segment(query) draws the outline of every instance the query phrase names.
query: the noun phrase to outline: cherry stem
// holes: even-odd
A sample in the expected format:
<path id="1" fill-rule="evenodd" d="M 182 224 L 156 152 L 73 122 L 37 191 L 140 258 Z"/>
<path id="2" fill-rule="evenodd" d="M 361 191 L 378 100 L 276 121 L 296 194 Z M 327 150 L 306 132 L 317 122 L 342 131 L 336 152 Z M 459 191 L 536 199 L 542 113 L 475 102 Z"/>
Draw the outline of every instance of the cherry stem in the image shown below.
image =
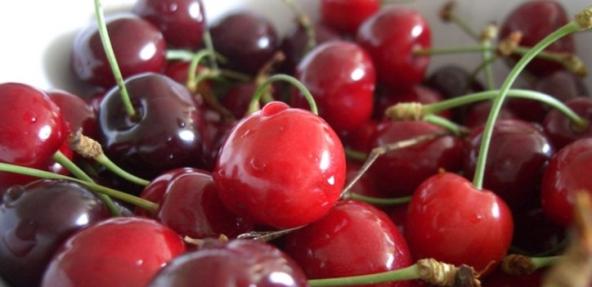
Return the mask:
<path id="1" fill-rule="evenodd" d="M 108 196 L 122 201 L 144 209 L 154 214 L 158 209 L 158 204 L 152 202 L 126 193 L 97 184 L 93 182 L 89 182 L 75 178 L 41 170 L 37 169 L 4 163 L 0 163 L 0 171 L 5 172 L 25 175 L 38 178 L 60 180 L 65 180 L 75 182 L 85 186 L 91 190 L 98 193 L 104 194 Z"/>
<path id="2" fill-rule="evenodd" d="M 218 70 L 219 68 L 217 61 L 216 54 L 211 35 L 210 31 L 208 27 L 205 27 L 204 35 L 203 36 L 204 44 L 207 50 L 209 50 L 211 54 L 210 55 L 210 59 L 211 65 L 214 70 Z"/>
<path id="3" fill-rule="evenodd" d="M 475 46 L 457 47 L 435 48 L 418 48 L 413 51 L 414 56 L 430 56 L 441 55 L 453 54 L 476 53 L 482 53 L 485 51 L 491 51 L 495 49 L 492 47 L 488 47 L 481 45 Z"/>
<path id="4" fill-rule="evenodd" d="M 265 80 L 261 85 L 259 85 L 252 98 L 247 111 L 247 115 L 255 112 L 259 110 L 259 102 L 270 84 L 277 81 L 283 81 L 288 83 L 296 87 L 305 98 L 309 105 L 310 111 L 314 114 L 318 116 L 318 109 L 315 101 L 312 95 L 308 89 L 299 81 L 295 78 L 291 76 L 283 74 L 277 74 Z"/>
<path id="5" fill-rule="evenodd" d="M 393 271 L 377 273 L 373 274 L 333 278 L 308 280 L 310 287 L 324 287 L 341 286 L 364 285 L 376 284 L 381 283 L 414 280 L 420 279 L 419 269 L 417 265 L 416 264 Z"/>
<path id="6" fill-rule="evenodd" d="M 480 41 L 480 35 L 476 31 L 472 29 L 471 25 L 467 24 L 462 18 L 458 17 L 455 12 L 456 4 L 455 0 L 450 0 L 441 7 L 440 13 L 440 17 L 442 21 L 447 22 L 452 22 L 469 36 L 476 41 Z"/>
<path id="7" fill-rule="evenodd" d="M 296 15 L 299 25 L 305 30 L 307 37 L 307 43 L 306 47 L 305 54 L 311 50 L 317 45 L 316 40 L 316 32 L 312 24 L 310 19 L 302 9 L 296 4 L 294 0 L 282 0 L 292 11 Z"/>
<path id="8" fill-rule="evenodd" d="M 432 124 L 443 128 L 446 129 L 456 136 L 460 136 L 469 132 L 467 128 L 457 124 L 443 117 L 439 116 L 435 114 L 428 114 L 423 117 L 423 121 L 427 122 Z"/>
<path id="9" fill-rule="evenodd" d="M 266 242 L 274 240 L 288 234 L 305 227 L 306 226 L 299 226 L 297 227 L 274 231 L 254 231 L 241 234 L 237 236 L 237 239 L 243 239 L 263 241 Z"/>
<path id="10" fill-rule="evenodd" d="M 488 58 L 489 59 L 483 61 L 472 71 L 470 79 L 472 80 L 470 81 L 475 81 L 476 78 L 479 72 L 480 72 L 487 67 L 492 65 L 493 63 L 497 61 L 498 57 L 497 55 L 492 55 L 492 57 Z"/>
<path id="11" fill-rule="evenodd" d="M 125 86 L 122 74 L 119 68 L 115 54 L 110 39 L 105 21 L 105 18 L 101 2 L 100 0 L 94 0 L 95 13 L 98 26 L 98 29 L 103 48 L 120 92 L 122 98 L 122 102 L 127 113 L 130 118 L 135 119 L 136 115 L 136 112 L 134 108 L 129 94 Z"/>
<path id="12" fill-rule="evenodd" d="M 73 162 L 60 151 L 58 150 L 53 156 L 54 160 L 58 163 L 64 167 L 69 171 L 76 177 L 87 182 L 94 183 L 94 180 L 89 176 Z M 110 197 L 104 194 L 97 193 L 97 196 L 102 200 L 109 210 L 113 216 L 120 216 L 121 214 L 120 209 L 115 205 Z"/>
<path id="13" fill-rule="evenodd" d="M 526 275 L 534 273 L 536 270 L 550 266 L 556 263 L 562 256 L 535 257 L 529 257 L 524 255 L 512 254 L 504 257 L 501 266 L 502 271 L 507 274 L 514 275 Z"/>
<path id="14" fill-rule="evenodd" d="M 358 161 L 363 162 L 368 158 L 368 154 L 365 153 L 360 151 L 349 148 L 346 148 L 345 150 L 346 156 L 350 159 Z"/>
<path id="15" fill-rule="evenodd" d="M 494 24 L 490 24 L 485 27 L 482 33 L 481 38 L 481 45 L 485 48 L 482 53 L 482 57 L 484 62 L 488 62 L 493 57 L 493 53 L 491 49 L 492 47 L 492 41 L 497 35 L 497 28 Z M 488 89 L 491 90 L 495 89 L 495 80 L 492 65 L 486 65 L 484 68 L 484 73 Z"/>
<path id="16" fill-rule="evenodd" d="M 473 184 L 477 189 L 482 189 L 486 162 L 495 123 L 501 109 L 503 103 L 512 85 L 529 62 L 539 53 L 547 47 L 561 38 L 577 31 L 581 29 L 580 25 L 574 21 L 570 22 L 549 35 L 537 44 L 519 60 L 503 83 L 500 89 L 499 94 L 493 101 L 492 107 L 487 120 L 482 136 L 482 138 L 476 166 L 475 175 L 473 179 Z"/>
<path id="17" fill-rule="evenodd" d="M 96 158 L 95 159 L 97 162 L 104 166 L 113 173 L 130 182 L 144 187 L 150 184 L 150 181 L 147 180 L 134 175 L 128 172 L 121 168 L 112 161 L 103 153 Z"/>
<path id="18" fill-rule="evenodd" d="M 351 199 L 375 205 L 386 206 L 400 205 L 409 203 L 411 200 L 411 196 L 408 196 L 396 198 L 381 198 L 362 195 L 357 193 L 352 192 L 342 199 Z"/>
<path id="19" fill-rule="evenodd" d="M 193 52 L 186 50 L 167 50 L 166 53 L 166 59 L 169 60 L 174 60 L 191 61 L 195 55 Z"/>

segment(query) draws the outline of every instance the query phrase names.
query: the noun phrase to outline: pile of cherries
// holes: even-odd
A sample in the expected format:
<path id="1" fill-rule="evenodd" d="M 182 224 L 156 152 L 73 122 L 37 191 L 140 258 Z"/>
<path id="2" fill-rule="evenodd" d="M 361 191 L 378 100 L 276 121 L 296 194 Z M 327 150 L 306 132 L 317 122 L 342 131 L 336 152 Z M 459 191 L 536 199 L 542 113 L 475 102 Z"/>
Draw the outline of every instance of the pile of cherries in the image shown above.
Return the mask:
<path id="1" fill-rule="evenodd" d="M 294 31 L 282 40 L 271 23 L 254 11 L 237 11 L 222 18 L 218 23 L 207 23 L 202 0 L 138 0 L 129 14 L 108 15 L 105 20 L 99 1 L 95 0 L 98 23 L 83 29 L 74 40 L 71 56 L 72 74 L 90 87 L 88 95 L 76 95 L 60 90 L 42 91 L 23 83 L 0 83 L 0 277 L 13 287 L 28 286 L 343 286 L 351 284 L 370 286 L 425 286 L 413 264 L 423 258 L 474 268 L 484 286 L 540 286 L 543 267 L 526 276 L 510 276 L 497 269 L 505 255 L 512 253 L 538 257 L 561 254 L 568 240 L 565 232 L 573 223 L 575 192 L 592 190 L 592 100 L 581 78 L 566 69 L 564 61 L 577 59 L 573 37 L 568 35 L 553 43 L 521 73 L 522 90 L 511 90 L 497 122 L 487 116 L 501 104 L 497 87 L 481 83 L 476 74 L 454 65 L 442 66 L 426 76 L 432 48 L 430 26 L 421 14 L 401 4 L 382 5 L 380 0 L 319 0 L 321 20 L 313 23 L 292 0 L 284 1 L 295 13 Z M 557 0 L 533 0 L 516 7 L 501 25 L 499 36 L 475 40 L 486 62 L 502 58 L 511 66 L 546 36 L 563 27 L 579 30 Z M 516 37 L 518 31 L 521 37 L 511 55 L 488 55 L 492 43 Z M 397 274 L 381 282 L 356 278 L 328 280 L 324 279 L 375 274 Z M 447 21 L 459 21 L 450 5 L 443 15 Z"/>

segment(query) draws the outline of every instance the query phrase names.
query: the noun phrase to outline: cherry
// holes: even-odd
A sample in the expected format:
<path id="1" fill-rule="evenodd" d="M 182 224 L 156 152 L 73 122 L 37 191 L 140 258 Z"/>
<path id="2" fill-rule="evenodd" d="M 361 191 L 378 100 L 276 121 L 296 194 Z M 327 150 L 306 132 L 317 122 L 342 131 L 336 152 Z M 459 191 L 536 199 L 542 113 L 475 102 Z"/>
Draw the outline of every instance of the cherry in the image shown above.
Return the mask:
<path id="1" fill-rule="evenodd" d="M 122 15 L 107 20 L 107 27 L 116 58 L 124 78 L 145 72 L 160 72 L 164 70 L 166 62 L 165 55 L 166 43 L 161 32 L 150 23 L 134 15 Z M 79 33 L 75 39 L 71 57 L 72 68 L 77 77 L 83 81 L 110 89 L 115 84 L 115 80 L 106 57 L 96 25 L 92 25 Z"/>
<path id="2" fill-rule="evenodd" d="M 343 134 L 343 140 L 346 145 L 354 150 L 367 153 L 371 152 L 373 145 L 374 133 L 375 135 L 378 125 L 377 121 L 370 120 L 361 127 L 357 129 L 350 131 L 347 133 Z"/>
<path id="3" fill-rule="evenodd" d="M 425 180 L 442 169 L 450 171 L 458 171 L 462 165 L 463 145 L 462 140 L 452 135 L 445 135 L 425 143 L 399 150 L 392 151 L 378 158 L 369 171 L 369 174 L 375 182 L 376 189 L 385 196 L 396 197 L 411 195 L 416 188 Z M 443 132 L 442 128 L 422 121 L 402 121 L 398 122 L 386 121 L 378 125 L 373 142 L 375 147 L 413 138 L 422 135 Z"/>
<path id="4" fill-rule="evenodd" d="M 133 8 L 133 12 L 156 26 L 162 33 L 168 44 L 172 46 L 191 49 L 195 49 L 201 47 L 205 26 L 205 11 L 201 0 L 137 0 Z"/>
<path id="5" fill-rule="evenodd" d="M 531 206 L 512 211 L 515 225 L 514 231 L 513 246 L 518 248 L 522 251 L 535 255 L 536 254 L 547 253 L 553 250 L 561 250 L 561 244 L 566 238 L 566 229 L 555 224 L 548 219 L 540 205 L 540 201 Z"/>
<path id="6" fill-rule="evenodd" d="M 231 112 L 235 117 L 239 119 L 243 117 L 246 113 L 252 97 L 257 89 L 257 84 L 250 82 L 248 83 L 241 83 L 233 85 L 226 93 L 222 99 L 221 104 Z"/>
<path id="7" fill-rule="evenodd" d="M 380 81 L 392 89 L 403 89 L 412 87 L 423 80 L 429 61 L 429 57 L 413 55 L 413 51 L 419 48 L 423 49 L 431 47 L 431 31 L 427 21 L 416 11 L 398 6 L 384 8 L 372 16 L 360 26 L 357 35 L 357 41 L 372 57 Z"/>
<path id="8" fill-rule="evenodd" d="M 81 130 L 83 134 L 94 139 L 98 138 L 98 132 L 96 115 L 91 106 L 89 105 L 81 98 L 65 91 L 54 90 L 46 93 L 51 99 L 60 109 L 62 115 L 65 121 L 69 126 L 69 132 L 76 132 Z"/>
<path id="9" fill-rule="evenodd" d="M 538 79 L 534 85 L 534 89 L 552 96 L 563 102 L 579 97 L 589 96 L 588 90 L 582 79 L 572 73 L 566 71 L 560 70 L 549 75 Z"/>
<path id="10" fill-rule="evenodd" d="M 517 209 L 528 204 L 537 197 L 540 182 L 545 168 L 553 153 L 553 148 L 546 136 L 542 133 L 541 128 L 532 124 L 516 120 L 498 120 L 494 127 L 485 170 L 484 187 L 495 192 L 512 208 Z M 473 176 L 482 136 L 483 128 L 479 128 L 471 132 L 467 139 L 466 154 L 464 164 L 464 169 L 468 176 Z"/>
<path id="11" fill-rule="evenodd" d="M 229 286 L 245 287 L 249 286 L 268 287 L 291 287 L 308 286 L 306 279 L 300 267 L 291 259 L 275 247 L 261 242 L 249 240 L 233 240 L 224 246 L 204 249 L 181 256 L 171 262 L 156 276 L 148 286 L 150 287 L 167 286 L 185 287 L 194 286 L 197 282 L 204 287 Z"/>
<path id="12" fill-rule="evenodd" d="M 285 239 L 285 251 L 300 264 L 309 278 L 314 279 L 369 274 L 399 269 L 411 265 L 412 261 L 406 242 L 393 223 L 385 213 L 367 204 L 354 201 L 345 201 L 338 204 L 323 218 L 303 228 L 288 234 Z M 370 286 L 412 286 L 407 282 L 367 285 Z"/>
<path id="13" fill-rule="evenodd" d="M 53 156 L 63 144 L 67 136 L 67 128 L 59 109 L 45 93 L 27 85 L 16 83 L 5 83 L 0 85 L 0 142 L 0 162 L 9 163 L 32 168 L 45 169 L 54 163 Z M 5 189 L 16 184 L 22 184 L 32 181 L 30 177 L 0 172 L 0 195 L 4 193 Z"/>
<path id="14" fill-rule="evenodd" d="M 282 41 L 281 48 L 286 57 L 282 67 L 287 73 L 293 74 L 297 65 L 307 53 L 307 45 L 308 37 L 305 27 L 304 29 L 300 24 L 296 30 L 295 30 Z M 318 45 L 335 40 L 340 40 L 340 37 L 338 33 L 325 25 L 316 22 L 313 27 L 315 34 L 315 43 Z"/>
<path id="15" fill-rule="evenodd" d="M 379 0 L 322 0 L 320 7 L 321 19 L 324 24 L 334 29 L 344 33 L 355 34 L 357 31 L 359 26 L 368 18 L 380 10 L 381 3 Z"/>
<path id="16" fill-rule="evenodd" d="M 482 271 L 492 263 L 499 262 L 507 252 L 512 239 L 513 225 L 511 212 L 503 200 L 493 193 L 487 190 L 477 190 L 469 181 L 462 177 L 451 173 L 442 173 L 429 178 L 419 186 L 413 196 L 409 206 L 405 228 L 405 235 L 411 251 L 415 258 L 431 258 L 453 264 L 467 264 L 473 267 L 478 271 Z"/>
<path id="17" fill-rule="evenodd" d="M 592 138 L 578 140 L 564 147 L 553 156 L 543 176 L 541 196 L 542 206 L 545 213 L 552 221 L 563 226 L 569 226 L 573 219 L 573 205 L 575 192 L 592 190 L 592 179 L 589 175 L 588 172 L 592 166 Z"/>
<path id="18" fill-rule="evenodd" d="M 555 110 L 550 111 L 547 115 L 544 121 L 544 128 L 545 132 L 549 137 L 558 150 L 578 139 L 592 137 L 592 125 L 589 123 L 592 122 L 592 99 L 584 97 L 567 100 L 566 105 L 576 113 L 585 119 L 588 123 L 587 127 L 583 130 L 581 130 L 577 127 L 567 118 L 562 114 Z"/>
<path id="19" fill-rule="evenodd" d="M 419 102 L 417 103 L 428 104 L 439 102 L 443 99 L 440 93 L 433 89 L 419 85 L 408 90 L 392 91 L 394 90 L 385 89 L 379 94 L 376 100 L 375 115 L 374 115 L 376 119 L 383 119 L 385 112 L 389 107 L 398 103 Z M 447 118 L 451 118 L 451 111 L 447 110 L 437 115 Z"/>
<path id="20" fill-rule="evenodd" d="M 92 193 L 85 188 L 75 183 L 61 181 L 43 180 L 38 180 L 23 186 L 14 186 L 8 189 L 4 195 L 0 210 L 0 275 L 13 286 L 38 286 L 42 276 L 53 255 L 64 241 L 72 234 L 92 224 L 109 217 L 110 213 L 101 201 Z"/>
<path id="21" fill-rule="evenodd" d="M 120 166 L 133 174 L 143 177 L 152 178 L 165 171 L 179 167 L 188 166 L 200 167 L 205 164 L 203 136 L 205 127 L 205 122 L 202 112 L 195 104 L 190 93 L 184 87 L 167 77 L 151 73 L 146 73 L 127 79 L 125 84 L 132 98 L 133 103 L 139 114 L 138 119 L 130 119 L 125 112 L 118 89 L 114 89 L 107 94 L 101 104 L 99 112 L 99 129 L 101 136 L 102 145 L 109 157 Z"/>
<path id="22" fill-rule="evenodd" d="M 237 214 L 260 224 L 268 225 L 278 228 L 288 228 L 310 223 L 325 215 L 336 202 L 342 190 L 345 179 L 345 154 L 340 140 L 328 124 L 319 117 L 307 111 L 290 108 L 282 102 L 271 102 L 255 113 L 239 122 L 229 136 L 221 150 L 213 176 L 223 202 L 229 209 Z"/>
<path id="23" fill-rule="evenodd" d="M 542 286 L 542 272 L 536 272 L 529 275 L 509 275 L 504 273 L 500 271 L 496 271 L 485 279 L 483 283 L 483 287 L 514 287 L 518 286 L 523 287 L 538 287 Z"/>
<path id="24" fill-rule="evenodd" d="M 206 127 L 206 148 L 207 170 L 213 170 L 219 156 L 221 148 L 232 131 L 237 123 L 236 121 L 232 120 L 218 120 L 216 121 L 208 120 Z"/>
<path id="25" fill-rule="evenodd" d="M 162 201 L 167 190 L 173 179 L 181 175 L 190 173 L 195 171 L 197 169 L 189 168 L 178 168 L 163 173 L 157 177 L 152 180 L 149 185 L 146 186 L 139 196 L 142 198 L 154 202 L 162 202 Z M 145 217 L 152 217 L 156 216 L 148 213 L 144 208 L 136 207 L 133 212 L 137 215 Z"/>
<path id="26" fill-rule="evenodd" d="M 489 101 L 478 103 L 470 107 L 468 111 L 464 117 L 463 124 L 467 127 L 472 129 L 481 128 L 485 124 L 491 109 L 491 102 Z M 509 108 L 502 107 L 498 117 L 499 120 L 507 120 L 518 119 L 518 116 L 513 113 Z"/>
<path id="27" fill-rule="evenodd" d="M 243 11 L 225 17 L 211 29 L 213 44 L 217 51 L 227 58 L 229 67 L 232 69 L 243 72 L 253 74 L 257 73 L 272 57 L 279 45 L 279 41 L 277 33 L 271 23 L 264 18 L 251 12 Z"/>
<path id="28" fill-rule="evenodd" d="M 374 186 L 374 182 L 372 181 L 370 177 L 365 174 L 360 179 L 352 188 L 350 192 L 367 196 L 374 197 L 379 197 L 384 196 L 377 192 Z M 358 173 L 361 167 L 361 165 L 355 162 L 349 161 L 347 163 L 347 171 L 346 178 L 348 183 L 353 180 Z"/>
<path id="29" fill-rule="evenodd" d="M 455 65 L 446 65 L 436 69 L 427 79 L 425 85 L 438 91 L 446 98 L 453 98 L 468 94 L 472 92 L 476 92 L 484 90 L 484 86 L 471 76 L 472 75 L 463 68 Z"/>
<path id="30" fill-rule="evenodd" d="M 500 40 L 508 37 L 511 33 L 516 31 L 521 32 L 523 36 L 519 45 L 530 47 L 536 44 L 549 34 L 567 23 L 569 19 L 565 10 L 561 4 L 553 0 L 542 0 L 540 1 L 530 1 L 516 7 L 506 18 L 503 22 L 500 32 Z M 535 59 L 525 68 L 530 72 L 539 76 L 546 75 L 564 68 L 561 64 L 539 59 Z M 572 36 L 567 36 L 553 43 L 546 51 L 565 53 L 574 53 L 575 49 L 575 44 Z"/>
<path id="31" fill-rule="evenodd" d="M 359 127 L 369 120 L 371 116 L 376 77 L 374 67 L 370 58 L 362 48 L 355 44 L 342 41 L 332 41 L 317 47 L 304 57 L 297 68 L 297 74 L 299 79 L 311 92 L 319 106 L 320 114 L 337 132 L 350 131 Z M 298 106 L 305 106 L 304 97 L 296 98 Z"/>
<path id="32" fill-rule="evenodd" d="M 76 234 L 66 241 L 62 248 L 53 259 L 44 275 L 41 286 L 45 287 L 56 286 L 76 286 L 80 287 L 93 286 L 116 286 L 139 287 L 147 285 L 155 274 L 169 261 L 185 251 L 184 243 L 178 235 L 166 227 L 152 220 L 137 218 L 113 218 L 94 225 Z"/>

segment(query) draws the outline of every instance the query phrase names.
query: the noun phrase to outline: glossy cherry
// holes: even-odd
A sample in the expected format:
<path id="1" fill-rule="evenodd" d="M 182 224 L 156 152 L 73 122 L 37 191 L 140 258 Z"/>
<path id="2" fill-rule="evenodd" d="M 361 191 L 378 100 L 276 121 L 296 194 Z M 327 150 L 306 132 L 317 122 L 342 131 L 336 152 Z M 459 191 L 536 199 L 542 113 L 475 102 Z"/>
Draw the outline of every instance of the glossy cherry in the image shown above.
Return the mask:
<path id="1" fill-rule="evenodd" d="M 308 284 L 301 268 L 291 259 L 278 249 L 268 244 L 250 240 L 234 240 L 223 246 L 203 249 L 196 252 L 189 253 L 174 260 L 159 272 L 148 286 L 153 287 L 167 286 L 186 287 L 194 286 L 199 281 L 199 286 L 208 287 L 228 286 L 245 287 L 255 286 L 260 287 L 306 287 Z"/>
<path id="2" fill-rule="evenodd" d="M 320 4 L 321 21 L 328 26 L 341 32 L 354 35 L 357 31 L 359 26 L 368 18 L 380 10 L 381 2 L 378 0 L 322 0 Z"/>
<path id="3" fill-rule="evenodd" d="M 582 130 L 574 126 L 572 122 L 557 110 L 553 110 L 548 113 L 544 121 L 544 128 L 545 132 L 549 137 L 558 150 L 579 139 L 592 137 L 592 99 L 585 97 L 583 97 L 572 99 L 567 101 L 566 105 L 579 115 L 585 119 L 588 123 L 587 127 Z"/>
<path id="4" fill-rule="evenodd" d="M 242 72 L 254 74 L 258 72 L 262 66 L 270 60 L 278 47 L 280 43 L 276 30 L 268 20 L 252 12 L 242 11 L 226 16 L 217 24 L 211 28 L 211 33 L 215 49 L 228 59 L 228 66 L 233 69 Z"/>
<path id="5" fill-rule="evenodd" d="M 385 111 L 391 106 L 400 103 L 418 102 L 426 105 L 438 102 L 443 99 L 442 95 L 437 91 L 431 88 L 419 85 L 409 89 L 395 91 L 388 89 L 384 89 L 377 95 L 375 102 L 374 116 L 378 121 L 384 118 Z M 447 110 L 440 113 L 439 116 L 447 118 L 451 118 L 453 112 Z"/>
<path id="6" fill-rule="evenodd" d="M 221 104 L 227 109 L 238 119 L 242 118 L 246 113 L 250 102 L 257 89 L 257 84 L 250 82 L 248 83 L 240 83 L 236 84 L 229 88 L 229 89 L 221 100 Z"/>
<path id="7" fill-rule="evenodd" d="M 305 110 L 290 108 L 282 102 L 271 102 L 255 113 L 239 122 L 229 136 L 221 150 L 218 162 L 213 174 L 215 182 L 223 202 L 230 210 L 255 222 L 279 228 L 290 228 L 310 223 L 325 215 L 335 204 L 344 186 L 346 167 L 344 150 L 339 138 L 324 120 Z"/>
<path id="8" fill-rule="evenodd" d="M 405 240 L 391 220 L 385 213 L 367 204 L 354 201 L 345 201 L 340 203 L 321 219 L 286 236 L 284 250 L 302 266 L 307 276 L 312 279 L 316 279 L 369 274 L 399 269 L 412 264 L 412 259 Z M 409 282 L 400 282 L 398 283 L 388 283 L 364 286 L 384 287 L 389 286 L 411 286 Z"/>
<path id="9" fill-rule="evenodd" d="M 70 132 L 76 132 L 80 130 L 83 134 L 94 139 L 98 138 L 97 124 L 96 115 L 91 106 L 89 105 L 81 98 L 65 91 L 53 90 L 46 93 L 54 103 L 58 106 L 65 121 L 68 124 Z"/>
<path id="10" fill-rule="evenodd" d="M 368 120 L 364 125 L 357 129 L 350 131 L 347 133 L 342 134 L 342 138 L 345 145 L 350 148 L 354 150 L 367 153 L 371 152 L 373 145 L 374 136 L 376 132 L 378 127 L 378 123 L 373 120 Z"/>
<path id="11" fill-rule="evenodd" d="M 430 74 L 425 83 L 428 86 L 440 92 L 443 97 L 450 98 L 458 97 L 473 92 L 477 92 L 484 89 L 481 83 L 480 83 L 475 79 L 473 79 L 471 74 L 462 67 L 454 65 L 446 65 L 436 69 Z"/>
<path id="12" fill-rule="evenodd" d="M 306 30 L 300 24 L 291 34 L 285 37 L 281 44 L 281 49 L 287 58 L 282 65 L 283 70 L 289 74 L 293 74 L 297 65 L 306 54 L 308 46 L 308 36 Z M 340 35 L 332 29 L 321 23 L 315 23 L 313 27 L 315 34 L 315 41 L 317 45 L 327 42 L 341 39 Z"/>
<path id="13" fill-rule="evenodd" d="M 185 251 L 185 246 L 183 241 L 178 235 L 168 228 L 152 220 L 137 218 L 124 218 L 120 217 L 107 220 L 92 226 L 76 234 L 66 241 L 61 250 L 55 256 L 44 275 L 41 286 L 45 287 L 58 286 L 68 287 L 73 286 L 81 287 L 108 286 L 142 287 L 147 285 L 156 273 L 168 262 Z"/>
<path id="14" fill-rule="evenodd" d="M 502 199 L 490 191 L 486 190 L 477 190 L 469 181 L 462 177 L 451 173 L 441 173 L 426 180 L 415 192 L 409 205 L 405 233 L 411 251 L 415 258 L 427 258 L 431 257 L 452 264 L 468 264 L 480 272 L 492 263 L 499 262 L 506 253 L 512 240 L 513 224 L 511 212 Z"/>
<path id="15" fill-rule="evenodd" d="M 491 190 L 503 198 L 508 205 L 514 209 L 518 209 L 536 200 L 539 189 L 539 185 L 545 168 L 554 151 L 549 139 L 544 135 L 541 128 L 533 124 L 517 120 L 498 120 L 494 127 L 485 169 L 484 188 Z M 467 138 L 466 153 L 464 163 L 464 169 L 468 177 L 473 177 L 480 146 L 483 129 L 480 128 L 472 131 Z"/>
<path id="16" fill-rule="evenodd" d="M 99 112 L 99 127 L 102 145 L 109 157 L 123 168 L 137 175 L 152 178 L 163 172 L 176 168 L 185 166 L 202 167 L 205 163 L 203 140 L 205 125 L 202 111 L 196 105 L 187 89 L 169 78 L 158 74 L 146 73 L 129 78 L 125 83 L 138 114 L 138 119 L 130 119 L 123 107 L 120 94 L 118 89 L 114 89 L 107 94 L 101 104 Z"/>
<path id="17" fill-rule="evenodd" d="M 163 199 L 168 187 L 174 178 L 176 178 L 181 175 L 190 173 L 195 171 L 197 169 L 189 168 L 178 168 L 163 173 L 152 180 L 149 185 L 144 188 L 140 195 L 141 198 L 157 203 L 162 202 Z M 150 214 L 144 209 L 137 207 L 133 210 L 135 214 L 141 216 L 154 218 L 157 214 Z"/>
<path id="18" fill-rule="evenodd" d="M 115 55 L 124 78 L 145 72 L 163 72 L 166 62 L 165 56 L 166 48 L 166 43 L 162 34 L 156 27 L 141 18 L 131 14 L 116 17 L 107 20 L 107 27 Z M 71 65 L 74 72 L 79 79 L 94 85 L 110 88 L 116 83 L 104 52 L 96 25 L 91 25 L 77 35 L 74 41 L 71 57 Z"/>
<path id="19" fill-rule="evenodd" d="M 460 138 L 450 135 L 445 135 L 421 144 L 390 152 L 378 158 L 369 171 L 369 174 L 375 182 L 377 190 L 385 196 L 392 197 L 411 195 L 422 182 L 442 169 L 449 171 L 458 171 L 462 166 L 463 143 Z M 404 121 L 398 122 L 386 121 L 378 125 L 373 142 L 374 147 L 383 146 L 387 144 L 409 139 L 419 136 L 443 132 L 442 128 L 420 121 Z"/>
<path id="20" fill-rule="evenodd" d="M 45 93 L 27 85 L 16 83 L 5 83 L 0 85 L 0 132 L 0 162 L 15 164 L 33 168 L 44 169 L 53 164 L 53 156 L 63 144 L 67 136 L 67 128 L 59 109 Z M 21 184 L 32 181 L 30 177 L 0 172 L 0 194 L 4 193 L 7 187 L 17 184 Z"/>
<path id="21" fill-rule="evenodd" d="M 384 8 L 372 16 L 359 27 L 356 40 L 371 56 L 376 67 L 377 73 L 380 81 L 392 89 L 401 89 L 410 88 L 423 81 L 426 70 L 429 63 L 429 57 L 413 55 L 413 50 L 420 48 L 431 48 L 431 31 L 427 21 L 417 11 L 398 6 Z"/>
<path id="22" fill-rule="evenodd" d="M 206 23 L 204 7 L 201 0 L 137 0 L 133 8 L 133 12 L 156 26 L 162 33 L 168 44 L 172 46 L 183 48 L 196 49 L 201 46 Z"/>
<path id="23" fill-rule="evenodd" d="M 463 125 L 469 128 L 473 129 L 482 128 L 485 124 L 487 120 L 489 113 L 491 109 L 491 101 L 486 101 L 475 104 L 468 108 L 468 110 L 463 118 Z M 510 120 L 514 119 L 518 120 L 518 117 L 513 111 L 506 107 L 502 106 L 497 120 Z"/>
<path id="24" fill-rule="evenodd" d="M 342 41 L 333 41 L 319 46 L 306 55 L 297 68 L 296 74 L 299 79 L 311 92 L 319 106 L 319 114 L 339 133 L 353 130 L 361 126 L 370 119 L 373 107 L 373 97 L 376 81 L 376 76 L 374 66 L 368 54 L 358 45 Z M 303 97 L 297 97 L 298 102 L 297 106 L 305 107 L 306 103 Z"/>
<path id="25" fill-rule="evenodd" d="M 0 206 L 0 261 L 0 275 L 13 286 L 38 286 L 44 271 L 56 251 L 69 236 L 86 227 L 111 216 L 101 200 L 85 188 L 74 183 L 60 181 L 38 180 L 23 186 L 14 186 L 8 189 Z"/>

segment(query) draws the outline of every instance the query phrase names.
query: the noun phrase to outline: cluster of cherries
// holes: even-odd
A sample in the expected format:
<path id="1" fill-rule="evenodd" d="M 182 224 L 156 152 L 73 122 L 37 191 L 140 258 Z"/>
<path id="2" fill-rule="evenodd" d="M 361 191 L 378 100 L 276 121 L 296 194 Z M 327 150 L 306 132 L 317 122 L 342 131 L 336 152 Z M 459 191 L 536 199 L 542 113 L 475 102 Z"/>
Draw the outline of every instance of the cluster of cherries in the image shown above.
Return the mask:
<path id="1" fill-rule="evenodd" d="M 504 21 L 498 39 L 521 38 L 505 61 L 513 65 L 524 55 L 499 92 L 481 83 L 475 75 L 455 65 L 440 67 L 426 77 L 432 47 L 430 27 L 422 15 L 400 3 L 381 7 L 380 0 L 320 0 L 321 20 L 313 24 L 291 0 L 284 2 L 295 11 L 297 28 L 282 41 L 269 21 L 252 11 L 235 11 L 208 28 L 201 0 L 137 0 L 131 13 L 103 18 L 99 0 L 94 0 L 98 22 L 79 33 L 73 44 L 71 63 L 73 75 L 94 88 L 83 98 L 64 91 L 42 91 L 22 83 L 0 83 L 0 277 L 13 286 L 344 286 L 350 284 L 373 286 L 425 286 L 414 262 L 426 258 L 475 269 L 485 286 L 540 286 L 541 270 L 527 276 L 508 276 L 495 269 L 508 252 L 529 256 L 560 253 L 566 242 L 566 229 L 573 223 L 574 195 L 581 190 L 592 191 L 592 99 L 581 79 L 565 68 L 561 61 L 576 58 L 573 38 L 567 34 L 588 28 L 570 20 L 562 6 L 554 0 L 529 1 L 516 8 Z M 552 44 L 527 67 L 522 90 L 509 89 L 525 58 L 535 56 L 537 43 Z M 496 38 L 476 39 L 486 61 L 493 62 L 490 46 Z M 449 6 L 444 16 L 449 21 L 460 21 Z M 556 30 L 556 37 L 543 39 Z"/>

